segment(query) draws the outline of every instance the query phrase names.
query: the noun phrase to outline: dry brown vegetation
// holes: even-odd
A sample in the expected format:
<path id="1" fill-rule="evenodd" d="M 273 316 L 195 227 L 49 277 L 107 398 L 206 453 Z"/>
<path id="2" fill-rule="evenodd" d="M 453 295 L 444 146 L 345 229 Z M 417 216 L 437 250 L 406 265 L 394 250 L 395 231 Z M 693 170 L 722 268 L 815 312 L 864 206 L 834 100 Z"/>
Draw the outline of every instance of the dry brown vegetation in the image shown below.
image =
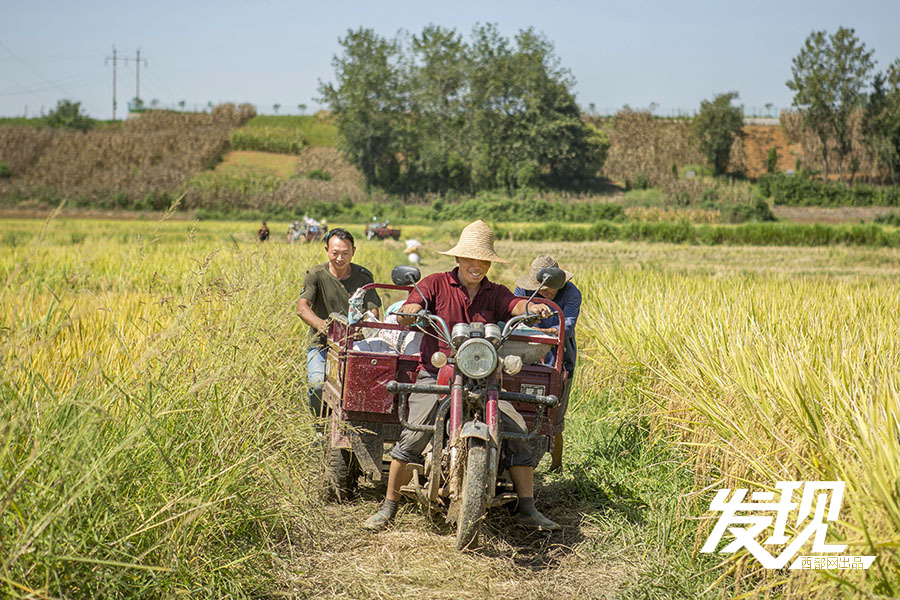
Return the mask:
<path id="1" fill-rule="evenodd" d="M 346 161 L 337 149 L 328 147 L 306 147 L 300 155 L 297 174 L 304 176 L 293 179 L 286 184 L 284 190 L 284 204 L 293 207 L 300 198 L 308 198 L 329 202 L 337 202 L 343 197 L 347 197 L 354 202 L 360 202 L 366 199 L 363 178 L 358 169 Z M 316 169 L 330 175 L 330 180 L 326 181 L 307 178 L 305 175 Z"/>
<path id="2" fill-rule="evenodd" d="M 797 111 L 782 111 L 780 125 L 787 138 L 800 149 L 797 155 L 799 167 L 811 171 L 822 171 L 822 143 L 816 135 L 802 126 L 802 114 Z M 843 168 L 845 179 L 852 182 L 854 178 L 862 177 L 868 179 L 885 178 L 887 174 L 882 172 L 880 167 L 864 141 L 862 130 L 863 112 L 859 110 L 851 114 L 850 122 L 853 150 L 844 157 Z M 839 159 L 836 147 L 828 146 L 829 164 L 829 179 L 838 180 L 840 171 Z M 793 164 L 788 168 L 794 168 Z"/>
<path id="3" fill-rule="evenodd" d="M 689 121 L 666 121 L 655 119 L 649 111 L 637 111 L 626 109 L 619 112 L 610 122 L 600 126 L 608 130 L 610 148 L 603 170 L 605 176 L 615 181 L 633 182 L 638 175 L 646 175 L 651 185 L 658 185 L 671 178 L 673 165 L 702 164 L 706 161 L 691 139 Z"/>
<path id="4" fill-rule="evenodd" d="M 483 598 L 526 600 L 570 598 L 618 598 L 639 573 L 643 563 L 639 547 L 622 548 L 620 543 L 603 544 L 614 535 L 604 527 L 599 517 L 605 510 L 580 500 L 571 479 L 543 483 L 539 500 L 565 528 L 552 536 L 519 529 L 501 509 L 492 511 L 484 525 L 481 548 L 476 553 L 459 553 L 454 550 L 455 539 L 442 517 L 428 518 L 414 505 L 406 504 L 391 528 L 375 535 L 361 530 L 360 523 L 379 506 L 381 488 L 365 488 L 363 498 L 346 505 L 322 504 L 313 509 L 313 522 L 329 524 L 316 530 L 314 537 L 302 529 L 290 534 L 294 544 L 286 548 L 277 562 L 275 588 L 283 595 L 300 598 L 382 598 L 422 600 L 452 598 L 466 599 Z"/>
<path id="5" fill-rule="evenodd" d="M 676 204 L 688 205 L 705 200 L 727 203 L 741 204 L 753 202 L 751 190 L 745 186 L 724 186 L 703 178 L 684 179 L 677 176 L 678 169 L 687 165 L 706 165 L 706 159 L 697 146 L 692 135 L 690 121 L 655 119 L 649 111 L 637 111 L 626 109 L 599 126 L 607 131 L 610 143 L 609 153 L 602 172 L 609 179 L 622 183 L 627 187 L 643 177 L 650 186 L 661 188 L 667 199 Z M 743 140 L 735 140 L 730 156 L 729 171 L 737 173 L 745 173 L 747 160 Z M 715 198 L 703 195 L 715 187 Z"/>
<path id="6" fill-rule="evenodd" d="M 130 206 L 148 194 L 168 193 L 174 196 L 193 173 L 214 163 L 225 149 L 231 129 L 253 116 L 253 109 L 248 105 L 225 104 L 217 107 L 210 113 L 180 113 L 164 111 L 148 112 L 139 118 L 127 120 L 121 128 L 92 130 L 85 133 L 63 130 L 36 130 L 21 126 L 0 127 L 0 155 L 10 164 L 13 176 L 0 191 L 0 195 L 31 196 L 48 189 L 58 196 L 89 201 L 108 201 L 113 197 L 118 205 Z"/>

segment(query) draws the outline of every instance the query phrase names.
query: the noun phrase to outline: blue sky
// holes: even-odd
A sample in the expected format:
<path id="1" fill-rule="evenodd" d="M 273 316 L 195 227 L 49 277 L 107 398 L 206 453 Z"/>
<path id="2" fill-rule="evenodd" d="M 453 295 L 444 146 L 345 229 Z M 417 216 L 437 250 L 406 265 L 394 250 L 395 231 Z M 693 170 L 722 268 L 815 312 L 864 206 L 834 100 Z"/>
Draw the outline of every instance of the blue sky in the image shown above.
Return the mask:
<path id="1" fill-rule="evenodd" d="M 534 26 L 554 43 L 557 55 L 576 78 L 576 96 L 582 107 L 592 103 L 603 113 L 627 105 L 644 108 L 656 103 L 658 115 L 698 108 L 700 101 L 722 92 L 736 90 L 749 112 L 765 110 L 765 104 L 788 108 L 793 97 L 784 84 L 790 76 L 790 63 L 811 31 L 851 27 L 874 53 L 880 70 L 900 55 L 900 2 L 894 0 L 741 2 L 688 0 L 612 2 L 459 0 L 452 2 L 385 0 L 379 2 L 193 1 L 152 0 L 141 3 L 101 1 L 78 2 L 51 0 L 9 1 L 3 9 L 0 24 L 0 116 L 30 116 L 51 109 L 61 97 L 80 101 L 90 116 L 109 119 L 112 112 L 112 64 L 104 64 L 115 44 L 121 57 L 134 57 L 138 47 L 148 64 L 141 68 L 141 97 L 170 107 L 182 100 L 191 108 L 222 101 L 251 102 L 263 113 L 273 113 L 273 103 L 282 104 L 281 113 L 296 113 L 301 103 L 315 110 L 318 80 L 332 80 L 331 58 L 340 48 L 337 41 L 349 29 L 364 26 L 388 37 L 403 29 L 416 34 L 430 22 L 468 33 L 476 23 L 496 22 L 502 33 L 510 37 L 523 28 Z M 135 65 L 119 63 L 117 87 L 120 119 L 135 90 Z"/>

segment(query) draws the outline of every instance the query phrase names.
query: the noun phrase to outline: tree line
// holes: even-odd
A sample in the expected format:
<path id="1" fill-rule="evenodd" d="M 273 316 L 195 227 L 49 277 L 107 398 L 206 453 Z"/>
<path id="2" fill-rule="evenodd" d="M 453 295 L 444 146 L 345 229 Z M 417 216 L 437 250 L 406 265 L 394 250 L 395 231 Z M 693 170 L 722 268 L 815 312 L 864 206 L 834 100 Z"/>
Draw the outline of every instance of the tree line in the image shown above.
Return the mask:
<path id="1" fill-rule="evenodd" d="M 582 120 L 572 89 L 575 83 L 570 73 L 560 66 L 551 43 L 532 29 L 521 30 L 512 41 L 502 36 L 494 25 L 477 25 L 467 40 L 454 29 L 430 25 L 417 35 L 398 34 L 393 39 L 383 38 L 370 29 L 351 30 L 340 42 L 344 52 L 334 57 L 335 82 L 320 84 L 320 93 L 335 117 L 346 157 L 359 168 L 368 184 L 403 193 L 443 192 L 453 190 L 469 194 L 486 189 L 513 189 L 525 187 L 581 187 L 596 174 L 603 161 L 606 144 L 600 133 Z"/>
<path id="2" fill-rule="evenodd" d="M 900 182 L 900 58 L 895 59 L 884 72 L 876 72 L 873 51 L 857 38 L 853 29 L 841 27 L 834 33 L 829 35 L 826 31 L 814 31 L 807 38 L 802 49 L 792 62 L 792 77 L 786 84 L 794 92 L 793 105 L 802 110 L 804 127 L 819 138 L 823 177 L 827 182 L 831 164 L 830 159 L 835 157 L 840 181 L 845 181 L 845 158 L 850 156 L 857 141 L 852 130 L 852 121 L 856 113 L 862 113 L 862 134 L 861 139 L 880 167 L 895 184 Z M 851 177 L 857 169 L 850 161 Z"/>

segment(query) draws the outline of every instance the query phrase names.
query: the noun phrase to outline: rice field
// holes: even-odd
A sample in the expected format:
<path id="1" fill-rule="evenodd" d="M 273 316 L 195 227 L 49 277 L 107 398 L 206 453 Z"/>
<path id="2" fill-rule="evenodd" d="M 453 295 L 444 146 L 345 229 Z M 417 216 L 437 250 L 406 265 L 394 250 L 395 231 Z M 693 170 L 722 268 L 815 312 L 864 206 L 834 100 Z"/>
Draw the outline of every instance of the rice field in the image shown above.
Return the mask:
<path id="1" fill-rule="evenodd" d="M 305 327 L 293 313 L 303 271 L 322 258 L 321 247 L 282 243 L 283 223 L 269 223 L 274 239 L 261 246 L 248 223 L 169 221 L 77 221 L 0 220 L 0 595 L 13 598 L 155 597 L 549 598 L 893 597 L 900 591 L 900 390 L 897 291 L 900 251 L 887 248 L 700 247 L 622 242 L 560 243 L 498 242 L 497 251 L 512 262 L 492 268 L 492 278 L 510 286 L 536 254 L 550 250 L 575 277 L 586 299 L 578 327 L 580 359 L 566 439 L 566 468 L 560 476 L 538 468 L 538 505 L 566 527 L 549 539 L 511 532 L 502 513 L 490 516 L 483 551 L 463 556 L 453 552 L 453 537 L 413 507 L 404 507 L 394 528 L 376 535 L 364 534 L 357 524 L 376 506 L 382 488 L 366 486 L 360 498 L 346 505 L 324 504 L 319 461 L 305 405 Z M 743 486 L 765 490 L 782 480 L 846 480 L 843 512 L 829 528 L 829 543 L 849 543 L 848 554 L 879 556 L 869 571 L 831 572 L 764 571 L 747 553 L 715 556 L 697 554 L 712 525 L 707 508 L 716 488 Z M 381 282 L 402 258 L 402 242 L 360 242 L 355 260 L 369 267 Z M 446 270 L 453 260 L 433 252 L 450 247 L 453 229 L 403 228 L 425 242 L 424 271 Z"/>

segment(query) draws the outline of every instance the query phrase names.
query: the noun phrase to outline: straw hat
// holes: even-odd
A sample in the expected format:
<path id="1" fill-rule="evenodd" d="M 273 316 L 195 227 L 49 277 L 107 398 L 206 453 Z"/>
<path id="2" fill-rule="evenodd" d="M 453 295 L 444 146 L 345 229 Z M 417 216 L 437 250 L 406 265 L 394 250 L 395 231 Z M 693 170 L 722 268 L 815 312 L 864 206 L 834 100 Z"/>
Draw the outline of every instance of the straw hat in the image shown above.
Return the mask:
<path id="1" fill-rule="evenodd" d="M 509 263 L 494 252 L 494 233 L 483 220 L 478 220 L 463 228 L 458 243 L 452 248 L 439 254 L 457 257 L 503 263 Z"/>
<path id="2" fill-rule="evenodd" d="M 526 276 L 521 277 L 516 281 L 516 285 L 524 290 L 535 290 L 541 287 L 541 283 L 537 279 L 537 274 L 541 269 L 550 267 L 559 268 L 558 262 L 549 255 L 543 254 L 536 257 L 531 264 L 530 273 Z M 567 282 L 573 278 L 574 274 L 568 271 L 564 270 Z"/>

